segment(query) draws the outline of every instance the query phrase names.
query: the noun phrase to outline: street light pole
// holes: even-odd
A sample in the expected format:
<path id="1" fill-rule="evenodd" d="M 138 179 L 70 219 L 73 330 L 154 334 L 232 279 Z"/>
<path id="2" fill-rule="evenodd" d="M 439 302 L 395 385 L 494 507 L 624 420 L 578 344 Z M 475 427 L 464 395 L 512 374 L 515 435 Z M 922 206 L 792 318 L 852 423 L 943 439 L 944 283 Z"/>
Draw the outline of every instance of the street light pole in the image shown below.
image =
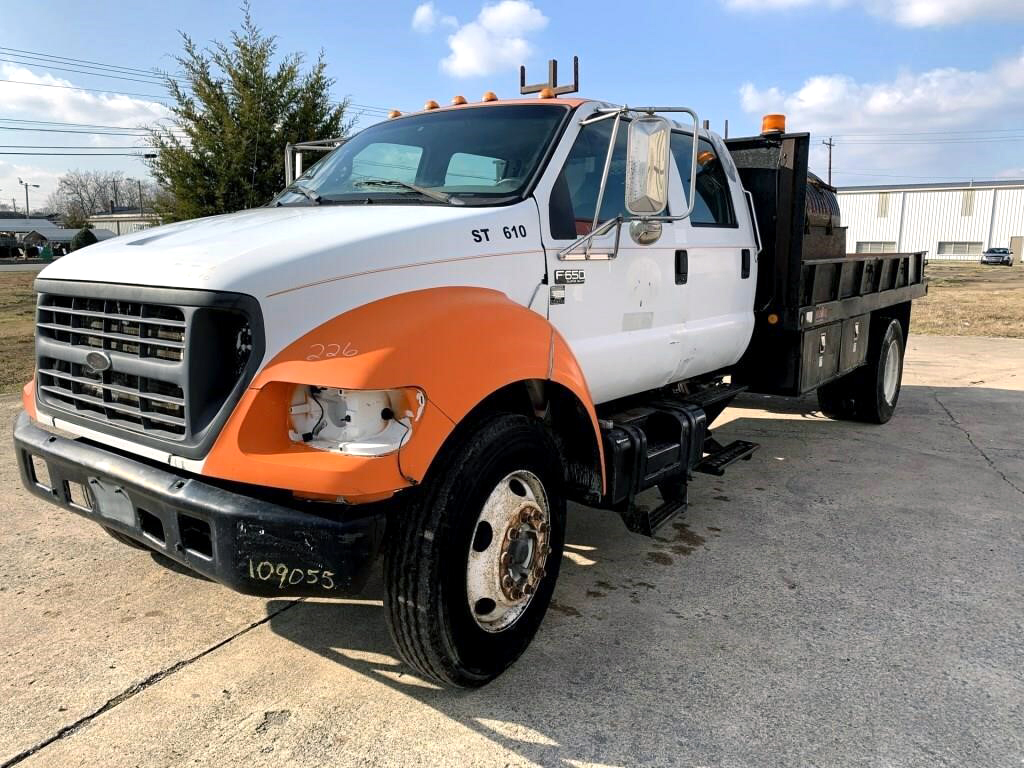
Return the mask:
<path id="1" fill-rule="evenodd" d="M 23 180 L 19 177 L 17 182 L 25 188 L 25 216 L 26 220 L 30 218 L 29 199 L 29 187 L 39 188 L 40 184 L 32 184 Z"/>

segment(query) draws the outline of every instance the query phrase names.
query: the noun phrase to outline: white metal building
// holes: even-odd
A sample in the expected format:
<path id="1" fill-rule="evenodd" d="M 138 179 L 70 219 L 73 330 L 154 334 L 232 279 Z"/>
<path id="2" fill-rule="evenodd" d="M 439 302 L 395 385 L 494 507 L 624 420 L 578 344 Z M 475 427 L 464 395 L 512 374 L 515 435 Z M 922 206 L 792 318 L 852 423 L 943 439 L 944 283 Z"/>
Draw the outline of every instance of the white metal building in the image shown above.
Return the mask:
<path id="1" fill-rule="evenodd" d="M 126 210 L 116 208 L 114 213 L 97 213 L 88 217 L 88 222 L 94 227 L 99 227 L 109 229 L 117 235 L 132 233 L 160 225 L 159 215 L 151 212 L 141 213 L 136 209 Z"/>
<path id="2" fill-rule="evenodd" d="M 845 187 L 837 191 L 843 226 L 848 226 L 847 249 L 851 252 L 908 252 L 927 251 L 929 259 L 976 261 L 988 247 L 1007 247 L 1014 251 L 1016 264 L 1021 264 L 1024 247 L 1024 179 L 965 183 L 919 184 Z"/>

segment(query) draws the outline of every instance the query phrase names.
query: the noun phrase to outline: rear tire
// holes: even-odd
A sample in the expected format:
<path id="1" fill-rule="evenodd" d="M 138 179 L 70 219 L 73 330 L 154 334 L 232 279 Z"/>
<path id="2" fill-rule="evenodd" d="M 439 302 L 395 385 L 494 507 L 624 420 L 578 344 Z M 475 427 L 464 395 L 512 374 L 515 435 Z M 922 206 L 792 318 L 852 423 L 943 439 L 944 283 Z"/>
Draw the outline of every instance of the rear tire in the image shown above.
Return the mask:
<path id="1" fill-rule="evenodd" d="M 401 657 L 420 674 L 446 686 L 480 687 L 499 675 L 521 655 L 534 636 L 547 610 L 558 574 L 564 540 L 565 506 L 562 471 L 554 441 L 541 423 L 521 415 L 499 414 L 481 421 L 468 436 L 443 454 L 412 502 L 392 517 L 384 561 L 386 615 L 390 632 Z"/>
<path id="2" fill-rule="evenodd" d="M 883 318 L 871 318 L 873 323 L 866 365 L 834 381 L 821 386 L 817 391 L 820 410 L 827 417 L 838 420 L 858 420 L 882 425 L 891 419 L 898 401 L 901 385 L 905 345 L 901 323 L 895 319 Z"/>
<path id="3" fill-rule="evenodd" d="M 885 331 L 879 336 L 872 335 L 868 364 L 861 370 L 861 386 L 857 396 L 857 418 L 868 423 L 884 424 L 890 420 L 894 412 L 899 397 L 901 386 L 905 345 L 901 325 L 897 320 L 891 319 L 883 326 Z M 888 319 L 878 318 L 884 323 Z"/>
<path id="4" fill-rule="evenodd" d="M 835 420 L 850 420 L 855 418 L 857 409 L 856 398 L 858 388 L 856 378 L 856 371 L 819 387 L 817 393 L 819 408 L 826 417 Z"/>

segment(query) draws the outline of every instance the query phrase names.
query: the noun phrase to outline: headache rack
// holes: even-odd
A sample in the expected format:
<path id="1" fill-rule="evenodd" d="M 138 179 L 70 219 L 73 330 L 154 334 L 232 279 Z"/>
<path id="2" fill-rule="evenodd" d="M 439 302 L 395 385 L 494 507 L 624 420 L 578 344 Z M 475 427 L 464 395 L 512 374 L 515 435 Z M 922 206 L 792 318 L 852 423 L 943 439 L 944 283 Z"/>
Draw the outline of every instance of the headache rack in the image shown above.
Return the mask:
<path id="1" fill-rule="evenodd" d="M 39 280 L 37 284 L 36 363 L 37 408 L 47 415 L 103 433 L 126 437 L 188 456 L 201 456 L 252 375 L 263 353 L 263 329 L 258 303 L 250 297 L 223 293 Z"/>

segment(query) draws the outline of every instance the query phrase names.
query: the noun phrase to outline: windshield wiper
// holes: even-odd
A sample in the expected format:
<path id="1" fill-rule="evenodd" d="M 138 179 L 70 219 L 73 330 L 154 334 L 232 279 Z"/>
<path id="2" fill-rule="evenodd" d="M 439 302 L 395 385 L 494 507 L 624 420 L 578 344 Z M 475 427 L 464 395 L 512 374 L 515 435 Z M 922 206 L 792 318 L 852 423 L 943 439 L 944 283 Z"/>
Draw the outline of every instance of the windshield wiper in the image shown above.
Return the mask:
<path id="1" fill-rule="evenodd" d="M 365 179 L 354 182 L 353 186 L 361 187 L 376 186 L 386 187 L 390 186 L 395 187 L 401 187 L 410 190 L 437 201 L 444 203 L 449 203 L 451 196 L 449 194 L 425 188 L 405 181 L 386 179 Z"/>
<path id="2" fill-rule="evenodd" d="M 319 205 L 322 199 L 321 196 L 312 190 L 302 185 L 293 182 L 292 184 L 287 186 L 284 191 L 292 191 L 301 194 L 315 204 Z M 280 206 L 280 202 L 276 203 Z"/>

